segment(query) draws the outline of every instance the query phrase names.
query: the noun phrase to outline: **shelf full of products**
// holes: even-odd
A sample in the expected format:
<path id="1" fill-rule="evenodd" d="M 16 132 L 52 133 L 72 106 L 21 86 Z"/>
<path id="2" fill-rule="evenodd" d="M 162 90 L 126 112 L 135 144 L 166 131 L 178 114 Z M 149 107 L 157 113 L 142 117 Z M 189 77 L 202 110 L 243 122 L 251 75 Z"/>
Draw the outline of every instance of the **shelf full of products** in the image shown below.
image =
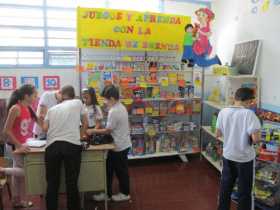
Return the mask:
<path id="1" fill-rule="evenodd" d="M 193 118 L 199 118 L 201 107 L 201 101 L 200 96 L 195 94 L 195 90 L 193 80 L 193 69 L 183 67 L 182 69 L 180 58 L 176 52 L 144 52 L 116 51 L 108 50 L 100 51 L 92 49 L 81 49 L 80 54 L 80 64 L 84 67 L 80 75 L 81 81 L 81 88 L 89 86 L 95 88 L 97 93 L 101 91 L 106 85 L 111 84 L 118 86 L 121 94 L 121 102 L 126 106 L 129 116 L 131 130 L 132 148 L 129 155 L 129 159 L 138 159 L 159 157 L 176 155 L 195 154 L 200 152 L 197 124 L 198 126 L 200 122 L 193 122 Z M 103 105 L 102 97 L 98 96 L 99 104 Z"/>

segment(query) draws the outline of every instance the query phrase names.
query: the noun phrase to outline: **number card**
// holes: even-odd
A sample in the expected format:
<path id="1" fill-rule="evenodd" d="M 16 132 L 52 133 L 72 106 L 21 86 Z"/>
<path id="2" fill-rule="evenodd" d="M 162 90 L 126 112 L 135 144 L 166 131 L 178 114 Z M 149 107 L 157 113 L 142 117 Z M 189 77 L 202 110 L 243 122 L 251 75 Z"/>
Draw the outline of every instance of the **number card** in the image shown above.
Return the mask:
<path id="1" fill-rule="evenodd" d="M 58 76 L 43 76 L 43 89 L 46 90 L 56 90 L 60 89 L 60 77 Z"/>
<path id="2" fill-rule="evenodd" d="M 21 83 L 22 85 L 27 84 L 33 85 L 37 90 L 39 87 L 39 78 L 37 77 L 28 76 L 24 76 L 22 77 L 21 78 Z"/>
<path id="3" fill-rule="evenodd" d="M 15 90 L 16 88 L 16 77 L 12 76 L 1 76 L 0 79 L 0 90 Z"/>

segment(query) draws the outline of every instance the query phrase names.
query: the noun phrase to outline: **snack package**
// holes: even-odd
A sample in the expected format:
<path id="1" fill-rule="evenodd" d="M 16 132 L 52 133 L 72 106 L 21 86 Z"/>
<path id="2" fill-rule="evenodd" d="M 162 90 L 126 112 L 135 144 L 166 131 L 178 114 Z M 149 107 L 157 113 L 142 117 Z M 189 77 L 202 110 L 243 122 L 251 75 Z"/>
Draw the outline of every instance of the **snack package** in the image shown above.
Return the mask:
<path id="1" fill-rule="evenodd" d="M 176 102 L 174 101 L 170 101 L 168 105 L 168 113 L 171 114 L 175 114 L 176 112 Z"/>
<path id="2" fill-rule="evenodd" d="M 171 140 L 170 140 L 168 135 L 162 135 L 161 138 L 160 147 L 160 151 L 163 152 L 170 152 L 171 150 Z"/>
<path id="3" fill-rule="evenodd" d="M 156 152 L 156 144 L 158 137 L 159 136 L 154 136 L 152 137 L 146 136 L 145 143 L 145 153 L 148 154 L 152 154 Z"/>
<path id="4" fill-rule="evenodd" d="M 187 101 L 185 103 L 185 114 L 189 116 L 192 115 L 193 111 L 193 104 L 191 102 Z"/>
<path id="5" fill-rule="evenodd" d="M 168 102 L 164 101 L 161 101 L 160 104 L 160 116 L 166 116 L 168 113 Z"/>
<path id="6" fill-rule="evenodd" d="M 183 115 L 185 112 L 184 102 L 182 101 L 177 101 L 176 104 L 176 114 L 181 115 Z"/>
<path id="7" fill-rule="evenodd" d="M 155 116 L 156 117 L 160 115 L 160 106 L 159 108 L 160 104 L 159 101 L 154 101 L 153 103 L 152 101 L 153 111 L 152 116 Z"/>

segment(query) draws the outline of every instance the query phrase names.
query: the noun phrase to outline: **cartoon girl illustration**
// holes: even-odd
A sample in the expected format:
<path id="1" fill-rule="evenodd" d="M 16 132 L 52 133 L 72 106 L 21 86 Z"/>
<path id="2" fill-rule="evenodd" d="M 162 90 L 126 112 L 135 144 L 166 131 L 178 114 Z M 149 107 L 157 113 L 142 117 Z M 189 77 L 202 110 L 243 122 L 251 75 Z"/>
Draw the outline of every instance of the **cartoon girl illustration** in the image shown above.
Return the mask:
<path id="1" fill-rule="evenodd" d="M 200 24 L 196 24 L 197 30 L 197 39 L 194 43 L 193 46 L 193 50 L 196 55 L 210 55 L 212 51 L 212 47 L 208 39 L 211 35 L 212 34 L 210 30 L 210 22 L 214 19 L 215 15 L 214 14 L 210 9 L 206 8 L 201 8 L 195 12 L 197 16 L 198 20 Z"/>
<path id="2" fill-rule="evenodd" d="M 195 28 L 191 23 L 185 26 L 184 46 L 184 50 L 182 58 L 182 62 L 188 63 L 188 67 L 193 67 L 195 64 L 201 67 L 206 67 L 217 64 L 221 65 L 221 61 L 217 55 L 212 58 L 207 57 L 212 53 L 212 47 L 209 41 L 209 37 L 211 36 L 210 26 L 210 22 L 214 19 L 214 13 L 207 8 L 202 8 L 198 10 L 197 9 L 196 14 L 200 23 L 201 24 L 195 24 Z"/>

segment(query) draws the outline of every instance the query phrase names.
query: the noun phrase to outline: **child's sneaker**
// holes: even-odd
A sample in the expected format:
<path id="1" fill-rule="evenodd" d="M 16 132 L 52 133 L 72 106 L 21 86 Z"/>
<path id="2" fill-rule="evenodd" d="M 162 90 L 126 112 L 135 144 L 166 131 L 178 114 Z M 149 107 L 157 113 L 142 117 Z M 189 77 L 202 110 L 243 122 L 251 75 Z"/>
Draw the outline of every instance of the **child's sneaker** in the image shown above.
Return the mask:
<path id="1" fill-rule="evenodd" d="M 98 202 L 105 201 L 105 197 L 106 197 L 105 193 L 99 193 L 101 194 L 93 195 L 93 200 Z M 112 200 L 110 199 L 112 198 L 107 198 L 108 201 Z"/>
<path id="2" fill-rule="evenodd" d="M 130 195 L 127 195 L 120 193 L 117 194 L 112 196 L 112 200 L 115 202 L 118 202 L 127 201 L 131 199 Z"/>

